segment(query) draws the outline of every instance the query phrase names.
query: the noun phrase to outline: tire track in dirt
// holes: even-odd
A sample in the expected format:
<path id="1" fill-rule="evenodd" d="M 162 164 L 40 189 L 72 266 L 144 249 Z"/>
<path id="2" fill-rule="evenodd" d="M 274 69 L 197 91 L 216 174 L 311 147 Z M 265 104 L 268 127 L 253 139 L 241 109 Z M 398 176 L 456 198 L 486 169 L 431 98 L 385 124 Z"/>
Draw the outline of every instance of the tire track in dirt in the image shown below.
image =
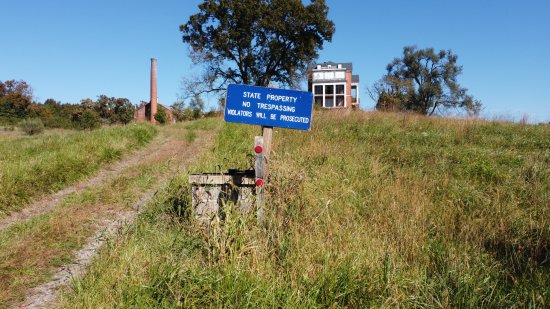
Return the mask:
<path id="1" fill-rule="evenodd" d="M 108 179 L 115 177 L 130 166 L 136 165 L 146 157 L 151 155 L 151 151 L 159 152 L 168 141 L 167 137 L 158 135 L 153 141 L 143 148 L 131 154 L 126 158 L 102 168 L 92 176 L 77 183 L 52 194 L 47 195 L 35 201 L 20 211 L 16 212 L 5 218 L 0 220 L 0 232 L 14 224 L 28 220 L 34 217 L 45 213 L 51 210 L 64 199 L 71 194 L 87 189 L 102 183 Z"/>
<path id="2" fill-rule="evenodd" d="M 50 281 L 29 290 L 24 301 L 13 308 L 55 308 L 60 289 L 68 286 L 74 277 L 85 275 L 88 266 L 97 255 L 99 250 L 109 237 L 113 237 L 136 218 L 142 208 L 152 200 L 158 190 L 167 185 L 171 178 L 181 172 L 182 168 L 197 160 L 203 152 L 212 144 L 213 136 L 212 132 L 201 131 L 195 142 L 191 143 L 167 139 L 162 142 L 160 147 L 156 152 L 135 157 L 141 157 L 146 162 L 157 162 L 161 160 L 171 161 L 168 169 L 158 180 L 155 186 L 141 195 L 137 201 L 132 205 L 132 210 L 122 210 L 117 213 L 116 218 L 103 220 L 95 227 L 96 233 L 87 239 L 85 245 L 74 254 L 74 261 L 70 264 L 60 267 L 55 273 Z M 131 168 L 132 164 L 125 164 L 126 168 Z M 104 176 L 103 181 L 111 178 Z M 123 172 L 124 167 L 119 172 Z"/>

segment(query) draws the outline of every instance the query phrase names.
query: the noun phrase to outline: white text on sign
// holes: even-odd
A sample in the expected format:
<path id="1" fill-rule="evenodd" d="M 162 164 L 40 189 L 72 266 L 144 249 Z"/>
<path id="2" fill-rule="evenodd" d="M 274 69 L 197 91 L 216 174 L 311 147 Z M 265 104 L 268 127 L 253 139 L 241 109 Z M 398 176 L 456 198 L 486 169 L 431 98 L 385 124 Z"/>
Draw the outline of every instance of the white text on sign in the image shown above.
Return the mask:
<path id="1" fill-rule="evenodd" d="M 266 96 L 266 100 L 279 102 L 283 102 L 296 103 L 298 99 L 297 97 L 280 95 L 268 94 Z M 246 98 L 261 99 L 261 93 L 247 92 L 243 92 L 243 98 Z M 243 102 L 243 106 L 245 103 L 249 103 L 247 102 Z"/>
<path id="2" fill-rule="evenodd" d="M 261 95 L 260 93 L 244 92 L 243 91 L 243 96 L 244 98 L 248 98 L 261 99 Z"/>
<path id="3" fill-rule="evenodd" d="M 224 121 L 248 124 L 303 130 L 310 130 L 313 100 L 313 94 L 310 92 L 253 86 L 232 84 L 228 86 L 224 118 Z"/>

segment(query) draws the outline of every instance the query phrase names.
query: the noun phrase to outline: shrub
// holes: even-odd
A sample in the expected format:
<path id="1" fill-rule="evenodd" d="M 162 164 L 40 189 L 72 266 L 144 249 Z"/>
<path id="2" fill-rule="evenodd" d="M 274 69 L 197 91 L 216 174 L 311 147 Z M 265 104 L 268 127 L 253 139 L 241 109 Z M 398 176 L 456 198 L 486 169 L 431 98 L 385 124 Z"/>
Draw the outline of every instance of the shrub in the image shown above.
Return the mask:
<path id="1" fill-rule="evenodd" d="M 42 133 L 44 130 L 44 125 L 42 121 L 38 118 L 31 118 L 33 119 L 28 119 L 22 120 L 19 124 L 20 129 L 26 133 L 24 134 L 30 135 L 34 135 Z"/>
<path id="2" fill-rule="evenodd" d="M 83 112 L 76 117 L 76 126 L 81 129 L 91 129 L 89 130 L 95 129 L 100 127 L 100 118 L 98 113 L 94 111 L 90 110 L 84 110 Z"/>
<path id="3" fill-rule="evenodd" d="M 161 124 L 165 124 L 167 121 L 167 115 L 164 109 L 160 108 L 154 116 L 155 120 Z"/>
<path id="4" fill-rule="evenodd" d="M 197 135 L 195 131 L 191 129 L 190 129 L 188 130 L 187 130 L 184 137 L 187 142 L 193 142 L 197 137 Z"/>

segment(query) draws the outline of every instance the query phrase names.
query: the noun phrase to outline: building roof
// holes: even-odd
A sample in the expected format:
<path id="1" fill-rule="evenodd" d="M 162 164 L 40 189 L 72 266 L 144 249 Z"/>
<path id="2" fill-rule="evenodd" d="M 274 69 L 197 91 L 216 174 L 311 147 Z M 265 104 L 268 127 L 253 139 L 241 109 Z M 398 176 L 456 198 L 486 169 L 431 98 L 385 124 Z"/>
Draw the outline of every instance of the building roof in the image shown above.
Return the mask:
<path id="1" fill-rule="evenodd" d="M 157 105 L 167 110 L 172 111 L 174 110 L 170 107 L 169 107 L 157 102 Z M 135 109 L 139 109 L 143 107 L 152 104 L 149 102 L 144 102 L 146 103 L 142 103 Z"/>
<path id="2" fill-rule="evenodd" d="M 325 69 L 329 66 L 327 65 L 331 65 L 331 70 L 332 68 L 336 69 L 339 64 L 342 66 L 342 69 L 353 70 L 353 66 L 352 63 L 337 63 L 329 61 L 327 61 L 327 62 L 311 64 L 308 68 L 308 70 L 312 70 L 317 68 L 317 65 L 321 65 L 322 69 Z"/>
<path id="3" fill-rule="evenodd" d="M 352 83 L 359 83 L 359 75 L 352 75 Z"/>

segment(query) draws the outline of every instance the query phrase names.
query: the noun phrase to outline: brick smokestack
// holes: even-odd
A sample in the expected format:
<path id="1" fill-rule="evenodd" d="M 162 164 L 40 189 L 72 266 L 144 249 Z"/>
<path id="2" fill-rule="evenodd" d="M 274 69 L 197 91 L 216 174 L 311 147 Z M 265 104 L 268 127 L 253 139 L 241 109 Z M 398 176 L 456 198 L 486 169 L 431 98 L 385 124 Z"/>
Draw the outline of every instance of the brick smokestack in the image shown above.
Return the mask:
<path id="1" fill-rule="evenodd" d="M 154 116 L 157 112 L 158 108 L 157 95 L 157 59 L 153 58 L 151 58 L 151 66 L 150 87 L 150 99 L 151 107 L 150 120 L 152 124 L 156 123 Z"/>

